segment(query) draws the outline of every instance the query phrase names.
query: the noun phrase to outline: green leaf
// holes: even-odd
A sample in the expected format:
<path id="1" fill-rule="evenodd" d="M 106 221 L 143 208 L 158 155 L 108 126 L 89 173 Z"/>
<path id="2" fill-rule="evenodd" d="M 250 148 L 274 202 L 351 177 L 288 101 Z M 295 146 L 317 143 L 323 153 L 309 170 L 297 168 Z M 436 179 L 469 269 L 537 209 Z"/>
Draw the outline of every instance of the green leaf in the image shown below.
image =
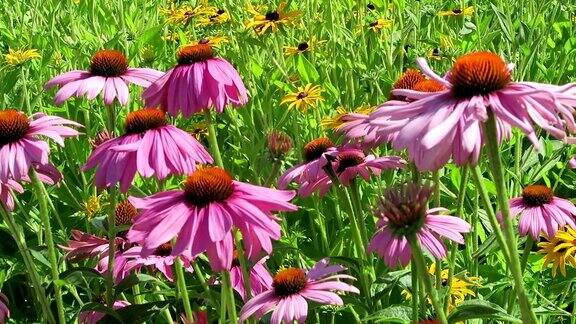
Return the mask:
<path id="1" fill-rule="evenodd" d="M 102 276 L 99 272 L 92 268 L 84 267 L 75 267 L 67 270 L 59 274 L 59 279 L 67 283 L 75 285 L 84 282 L 80 279 L 83 277 L 102 278 Z"/>
<path id="2" fill-rule="evenodd" d="M 364 322 L 387 323 L 410 323 L 411 321 L 412 310 L 410 307 L 401 305 L 395 305 L 384 309 L 375 313 L 370 316 L 363 319 Z"/>
<path id="3" fill-rule="evenodd" d="M 450 315 L 448 319 L 448 323 L 455 323 L 471 319 L 486 319 L 506 321 L 517 323 L 522 323 L 521 320 L 507 314 L 507 311 L 501 307 L 493 303 L 483 300 L 468 300 L 459 305 Z"/>
<path id="4" fill-rule="evenodd" d="M 170 301 L 157 301 L 141 304 L 133 305 L 129 305 L 125 307 L 119 309 L 115 311 L 122 324 L 123 323 L 142 323 L 146 321 L 156 314 L 158 314 L 161 310 L 169 305 Z M 101 323 L 109 323 L 110 320 L 114 320 L 115 316 L 112 319 L 113 314 L 107 312 L 107 315 L 98 322 Z"/>
<path id="5" fill-rule="evenodd" d="M 304 55 L 298 55 L 297 65 L 297 69 L 299 73 L 300 76 L 305 83 L 311 83 L 317 81 L 319 77 L 319 75 L 316 69 L 315 68 L 308 60 Z"/>
<path id="6" fill-rule="evenodd" d="M 114 310 L 102 304 L 94 302 L 90 302 L 83 305 L 80 310 L 79 314 L 86 312 L 92 311 L 104 313 L 105 316 L 100 322 L 113 324 L 114 323 L 123 323 L 122 317 Z M 102 322 L 105 317 L 106 322 Z"/>

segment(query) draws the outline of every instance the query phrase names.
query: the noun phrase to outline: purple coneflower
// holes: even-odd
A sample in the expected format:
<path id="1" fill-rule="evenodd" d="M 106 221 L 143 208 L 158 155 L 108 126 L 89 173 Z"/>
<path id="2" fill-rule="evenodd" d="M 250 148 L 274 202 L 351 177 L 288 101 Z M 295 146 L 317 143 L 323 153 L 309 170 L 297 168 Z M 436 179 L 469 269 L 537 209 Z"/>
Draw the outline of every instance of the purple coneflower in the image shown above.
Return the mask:
<path id="1" fill-rule="evenodd" d="M 248 265 L 249 269 L 250 280 L 251 296 L 255 296 L 271 288 L 273 280 L 269 272 L 265 266 L 265 262 L 269 257 L 264 257 L 258 261 L 252 266 Z M 230 272 L 230 277 L 233 288 L 241 297 L 244 301 L 246 299 L 246 295 L 244 283 L 244 279 L 241 266 L 235 251 L 234 258 Z"/>
<path id="2" fill-rule="evenodd" d="M 4 324 L 5 323 L 7 318 L 10 317 L 10 311 L 8 307 L 8 299 L 4 294 L 0 293 L 0 324 Z"/>
<path id="3" fill-rule="evenodd" d="M 218 167 L 205 167 L 197 170 L 191 174 L 183 184 L 183 189 L 161 192 L 146 198 L 128 198 L 141 212 L 127 234 L 128 240 L 142 244 L 142 257 L 150 256 L 158 246 L 177 237 L 176 242 L 171 254 L 175 256 L 184 254 L 192 258 L 206 251 L 213 269 L 230 268 L 233 260 L 233 242 L 232 227 L 238 228 L 241 232 L 248 257 L 253 257 L 263 250 L 270 254 L 272 250 L 272 240 L 280 239 L 280 228 L 276 217 L 272 215 L 272 211 L 295 211 L 298 207 L 288 202 L 296 195 L 293 191 L 282 191 L 257 186 L 233 180 L 225 170 Z"/>
<path id="4" fill-rule="evenodd" d="M 188 174 L 194 171 L 197 163 L 204 164 L 213 162 L 212 158 L 202 145 L 192 135 L 169 124 L 163 111 L 156 109 L 142 109 L 128 114 L 125 124 L 125 134 L 119 137 L 108 140 L 102 143 L 93 151 L 82 170 L 86 170 L 96 167 L 96 186 L 100 188 L 110 187 L 119 182 L 121 191 L 126 192 L 134 180 L 136 173 L 145 178 L 155 177 L 160 180 L 165 179 L 168 175 L 183 174 Z"/>
<path id="5" fill-rule="evenodd" d="M 509 200 L 510 210 L 510 215 L 515 216 L 520 214 L 519 227 L 519 233 L 522 235 L 530 235 L 533 240 L 537 241 L 541 233 L 545 234 L 547 238 L 553 238 L 558 230 L 558 229 L 568 225 L 573 228 L 576 228 L 574 218 L 576 215 L 576 206 L 568 200 L 557 197 L 555 197 L 552 189 L 543 185 L 531 185 L 524 188 L 522 193 L 522 197 L 513 198 Z"/>
<path id="6" fill-rule="evenodd" d="M 114 275 L 116 282 L 120 282 L 132 272 L 137 271 L 144 267 L 155 269 L 159 271 L 171 282 L 174 280 L 173 271 L 175 259 L 180 258 L 184 267 L 190 272 L 194 272 L 193 271 L 190 265 L 191 260 L 183 255 L 177 256 L 171 255 L 172 249 L 172 245 L 169 241 L 157 247 L 152 254 L 145 257 L 142 256 L 142 248 L 139 246 L 132 247 L 121 253 L 115 258 Z"/>
<path id="7" fill-rule="evenodd" d="M 64 145 L 64 138 L 75 136 L 79 134 L 76 130 L 67 126 L 83 127 L 79 124 L 56 116 L 48 116 L 41 113 L 36 113 L 29 117 L 23 113 L 13 109 L 9 109 L 0 111 L 0 162 L 0 182 L 6 183 L 10 180 L 19 181 L 27 179 L 31 167 L 40 167 L 53 173 L 55 169 L 50 163 L 48 157 L 50 150 L 48 143 L 38 137 L 44 136 L 52 139 L 62 146 Z"/>
<path id="8" fill-rule="evenodd" d="M 102 312 L 96 311 L 86 311 L 79 314 L 78 319 L 79 324 L 96 324 L 100 322 L 105 316 L 106 314 Z M 131 305 L 128 301 L 119 300 L 114 302 L 113 307 L 114 311 L 125 307 Z"/>
<path id="9" fill-rule="evenodd" d="M 299 268 L 288 268 L 279 271 L 273 279 L 272 287 L 266 291 L 250 299 L 243 307 L 240 314 L 240 323 L 254 315 L 259 318 L 269 312 L 273 312 L 270 320 L 271 324 L 291 323 L 295 321 L 299 323 L 304 323 L 307 317 L 308 309 L 308 300 L 327 305 L 343 305 L 343 300 L 336 292 L 345 292 L 360 293 L 357 288 L 340 280 L 343 279 L 355 280 L 352 276 L 337 273 L 347 269 L 340 265 L 329 265 L 327 258 L 318 262 L 307 272 Z"/>
<path id="10" fill-rule="evenodd" d="M 112 105 L 116 97 L 121 105 L 127 105 L 129 98 L 129 92 L 128 85 L 132 83 L 143 87 L 147 87 L 154 81 L 164 74 L 159 71 L 147 68 L 129 68 L 127 59 L 120 51 L 114 50 L 102 50 L 95 53 L 91 60 L 89 71 L 75 70 L 64 73 L 53 78 L 44 85 L 45 89 L 49 89 L 55 86 L 62 86 L 56 94 L 54 101 L 56 105 L 60 105 L 72 96 L 81 97 L 85 95 L 89 100 L 94 100 L 101 92 L 106 105 Z"/>
<path id="11" fill-rule="evenodd" d="M 415 184 L 408 184 L 395 188 L 391 188 L 386 191 L 379 207 L 378 215 L 380 219 L 377 224 L 378 229 L 369 244 L 368 251 L 377 253 L 389 267 L 406 266 L 410 261 L 412 254 L 407 236 L 414 235 L 421 246 L 436 258 L 443 259 L 446 255 L 446 247 L 441 238 L 446 238 L 460 244 L 464 244 L 464 239 L 461 233 L 466 233 L 470 231 L 470 225 L 465 221 L 457 217 L 437 214 L 447 210 L 443 208 L 427 209 L 426 205 L 432 191 L 431 187 L 427 186 L 421 187 Z"/>
<path id="12" fill-rule="evenodd" d="M 514 65 L 505 63 L 501 57 L 491 52 L 474 52 L 458 58 L 445 78 L 440 77 L 431 70 L 424 59 L 418 59 L 418 63 L 425 74 L 443 85 L 445 90 L 433 93 L 429 93 L 411 90 L 393 90 L 394 94 L 418 100 L 409 104 L 390 108 L 385 111 L 390 123 L 397 125 L 388 128 L 399 132 L 393 143 L 395 149 L 406 149 L 420 170 L 433 170 L 441 168 L 452 156 L 457 165 L 477 164 L 481 148 L 484 144 L 484 135 L 483 124 L 487 121 L 489 110 L 493 113 L 497 121 L 498 141 L 510 134 L 510 126 L 517 127 L 526 134 L 536 148 L 540 147 L 533 124 L 537 125 L 558 139 L 567 140 L 566 128 L 571 132 L 576 132 L 576 126 L 573 115 L 576 98 L 573 92 L 574 84 L 558 86 L 528 82 L 513 82 L 511 72 Z"/>
<path id="13" fill-rule="evenodd" d="M 401 96 L 397 96 L 392 93 L 392 90 L 399 89 L 405 89 L 426 92 L 437 92 L 443 90 L 443 85 L 434 80 L 426 79 L 425 76 L 418 71 L 413 69 L 409 69 L 402 74 L 392 87 L 389 97 L 391 100 L 378 107 L 371 114 L 350 113 L 342 117 L 344 123 L 339 127 L 338 131 L 346 136 L 347 140 L 353 143 L 358 144 L 365 149 L 376 147 L 384 143 L 390 142 L 397 136 L 398 132 L 394 129 L 391 131 L 386 127 L 381 126 L 382 122 L 389 123 L 389 118 L 386 113 L 387 108 L 399 105 L 403 105 L 414 100 Z"/>
<path id="14" fill-rule="evenodd" d="M 104 266 L 102 260 L 107 258 L 108 254 L 109 242 L 107 238 L 103 238 L 77 230 L 71 230 L 72 239 L 68 241 L 67 247 L 60 245 L 59 247 L 66 252 L 66 258 L 72 262 L 77 262 L 85 259 L 94 258 L 98 259 L 102 264 L 98 267 Z M 121 248 L 127 244 L 126 240 L 120 237 L 116 237 L 116 252 L 123 249 Z M 105 272 L 100 270 L 99 270 L 101 272 Z"/>
<path id="15" fill-rule="evenodd" d="M 142 97 L 145 101 L 147 107 L 158 107 L 175 117 L 181 112 L 185 118 L 194 114 L 214 106 L 216 110 L 221 113 L 228 104 L 235 106 L 243 106 L 248 100 L 247 91 L 238 73 L 232 65 L 223 58 L 215 57 L 211 46 L 207 43 L 202 42 L 194 45 L 187 45 L 180 49 L 177 56 L 178 64 L 155 82 L 143 92 Z"/>
<path id="16" fill-rule="evenodd" d="M 349 186 L 353 180 L 359 176 L 368 181 L 371 174 L 379 176 L 382 170 L 396 169 L 405 167 L 406 163 L 403 159 L 397 156 L 390 156 L 376 157 L 371 154 L 367 155 L 361 150 L 354 148 L 338 148 L 338 152 L 331 163 L 331 167 L 334 174 L 344 186 Z M 304 194 L 308 194 L 313 191 L 319 188 L 321 193 L 327 192 L 332 184 L 329 175 L 322 176 L 314 183 L 302 190 Z"/>
<path id="17" fill-rule="evenodd" d="M 311 141 L 304 146 L 303 152 L 304 162 L 292 167 L 284 172 L 278 181 L 278 187 L 285 190 L 291 182 L 297 182 L 299 189 L 298 194 L 304 197 L 309 196 L 315 189 L 311 186 L 320 180 L 326 178 L 324 167 L 330 163 L 330 157 L 335 157 L 337 153 L 334 143 L 328 138 L 323 137 Z"/>

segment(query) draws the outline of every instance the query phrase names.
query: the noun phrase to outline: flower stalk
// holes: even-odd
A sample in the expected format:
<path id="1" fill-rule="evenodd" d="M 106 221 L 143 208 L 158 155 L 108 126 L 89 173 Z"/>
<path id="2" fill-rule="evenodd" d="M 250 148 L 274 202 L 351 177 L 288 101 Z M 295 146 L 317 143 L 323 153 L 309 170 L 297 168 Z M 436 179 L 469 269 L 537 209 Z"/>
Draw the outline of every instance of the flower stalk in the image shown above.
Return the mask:
<path id="1" fill-rule="evenodd" d="M 51 270 L 50 268 L 54 287 L 55 298 L 57 307 L 58 319 L 59 323 L 66 323 L 66 320 L 64 306 L 62 298 L 62 293 L 61 286 L 59 282 L 59 270 L 56 249 L 53 238 L 48 205 L 48 197 L 44 194 L 45 192 L 44 186 L 38 177 L 35 170 L 31 168 L 30 177 L 39 205 L 39 210 L 40 218 L 43 224 L 45 230 L 47 249 L 48 247 L 48 254 Z"/>
<path id="2" fill-rule="evenodd" d="M 509 260 L 510 268 L 514 281 L 515 289 L 519 302 L 520 309 L 524 323 L 539 323 L 533 310 L 524 286 L 521 267 L 517 247 L 517 238 L 515 234 L 510 213 L 508 200 L 508 195 L 505 182 L 503 168 L 497 140 L 497 129 L 496 120 L 493 112 L 489 109 L 488 114 L 488 119 L 484 126 L 486 133 L 486 137 L 490 166 L 496 187 L 498 204 L 503 218 L 503 233 L 505 238 L 508 243 Z"/>

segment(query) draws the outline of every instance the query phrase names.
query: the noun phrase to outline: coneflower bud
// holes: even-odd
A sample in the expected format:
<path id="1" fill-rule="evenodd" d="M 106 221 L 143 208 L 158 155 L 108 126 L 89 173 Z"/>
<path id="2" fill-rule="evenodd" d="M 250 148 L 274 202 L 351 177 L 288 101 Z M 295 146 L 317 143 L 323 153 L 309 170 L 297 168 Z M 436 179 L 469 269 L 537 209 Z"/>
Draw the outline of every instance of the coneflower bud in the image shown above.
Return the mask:
<path id="1" fill-rule="evenodd" d="M 107 141 L 114 137 L 114 136 L 109 133 L 109 132 L 105 130 L 100 132 L 92 139 L 90 141 L 91 144 L 93 149 L 95 149 L 102 144 Z"/>
<path id="2" fill-rule="evenodd" d="M 270 154 L 273 159 L 280 159 L 284 158 L 287 154 L 293 147 L 293 141 L 289 135 L 281 131 L 271 131 L 267 136 L 267 147 Z"/>

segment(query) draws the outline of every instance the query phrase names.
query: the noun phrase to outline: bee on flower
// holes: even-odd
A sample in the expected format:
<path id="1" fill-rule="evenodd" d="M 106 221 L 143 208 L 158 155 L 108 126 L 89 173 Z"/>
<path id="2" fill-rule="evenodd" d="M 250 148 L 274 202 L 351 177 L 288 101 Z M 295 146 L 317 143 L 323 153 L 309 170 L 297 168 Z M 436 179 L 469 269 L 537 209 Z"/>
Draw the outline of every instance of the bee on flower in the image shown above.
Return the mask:
<path id="1" fill-rule="evenodd" d="M 253 17 L 245 23 L 246 29 L 253 29 L 258 36 L 263 35 L 268 30 L 275 32 L 283 25 L 292 23 L 302 14 L 298 11 L 285 11 L 286 7 L 286 2 L 282 1 L 276 9 L 269 11 L 264 14 L 260 12 L 250 4 L 248 8 L 248 11 L 253 14 Z"/>
<path id="2" fill-rule="evenodd" d="M 474 7 L 472 6 L 467 6 L 469 7 L 461 8 L 455 8 L 451 10 L 447 11 L 440 11 L 439 14 L 441 16 L 463 16 L 468 17 L 472 16 L 475 11 Z"/>
<path id="3" fill-rule="evenodd" d="M 4 54 L 4 58 L 7 65 L 11 67 L 15 67 L 20 66 L 29 61 L 35 60 L 41 58 L 41 56 L 37 49 L 23 49 L 15 50 L 10 48 L 7 54 Z"/>
<path id="4" fill-rule="evenodd" d="M 380 30 L 386 29 L 392 27 L 393 21 L 389 19 L 387 19 L 379 18 L 369 23 L 369 29 L 376 33 L 382 31 Z"/>
<path id="5" fill-rule="evenodd" d="M 309 107 L 315 108 L 320 102 L 324 100 L 321 95 L 322 89 L 318 85 L 308 84 L 303 87 L 298 87 L 297 91 L 290 93 L 283 97 L 281 104 L 289 104 L 288 109 L 296 108 L 302 112 L 306 112 Z"/>
<path id="6" fill-rule="evenodd" d="M 287 56 L 294 56 L 300 54 L 307 53 L 311 52 L 321 45 L 327 42 L 326 40 L 317 40 L 313 37 L 309 41 L 305 41 L 301 42 L 296 46 L 285 46 L 284 49 L 284 55 Z"/>
<path id="7" fill-rule="evenodd" d="M 205 26 L 216 25 L 222 24 L 230 20 L 230 16 L 227 11 L 223 9 L 219 9 L 215 7 L 209 7 L 210 11 L 206 10 L 206 13 L 198 16 L 196 25 L 199 27 Z"/>

